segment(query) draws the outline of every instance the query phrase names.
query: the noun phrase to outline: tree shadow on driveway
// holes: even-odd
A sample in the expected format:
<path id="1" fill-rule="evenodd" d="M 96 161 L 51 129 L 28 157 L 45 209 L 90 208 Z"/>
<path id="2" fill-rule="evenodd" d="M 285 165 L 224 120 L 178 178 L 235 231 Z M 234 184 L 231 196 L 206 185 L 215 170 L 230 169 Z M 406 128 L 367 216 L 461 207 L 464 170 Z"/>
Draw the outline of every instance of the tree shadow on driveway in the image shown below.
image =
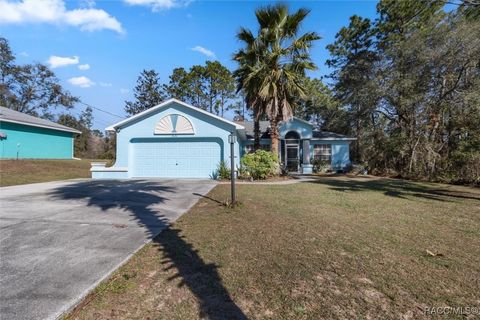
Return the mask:
<path id="1" fill-rule="evenodd" d="M 114 209 L 120 209 L 126 211 L 133 221 L 142 226 L 153 240 L 160 245 L 159 249 L 163 255 L 163 262 L 166 270 L 174 268 L 178 271 L 176 275 L 168 279 L 171 281 L 178 278 L 182 279 L 179 286 L 186 285 L 196 297 L 200 306 L 200 317 L 211 319 L 248 319 L 233 301 L 223 283 L 216 264 L 208 264 L 200 257 L 199 253 L 181 234 L 181 230 L 172 228 L 168 219 L 161 211 L 160 205 L 166 203 L 175 192 L 182 192 L 173 187 L 159 181 L 137 180 L 122 181 L 96 180 L 65 185 L 55 189 L 51 195 L 54 199 L 86 201 L 87 206 L 99 208 L 103 211 Z M 158 234 L 161 229 L 164 230 Z"/>

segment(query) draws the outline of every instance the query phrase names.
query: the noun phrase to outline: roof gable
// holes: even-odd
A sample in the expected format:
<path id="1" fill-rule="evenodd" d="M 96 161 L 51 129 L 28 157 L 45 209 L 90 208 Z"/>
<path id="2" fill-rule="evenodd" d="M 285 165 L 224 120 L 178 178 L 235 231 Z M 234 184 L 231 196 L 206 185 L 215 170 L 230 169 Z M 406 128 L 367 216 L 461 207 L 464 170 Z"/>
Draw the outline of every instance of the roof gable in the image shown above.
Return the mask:
<path id="1" fill-rule="evenodd" d="M 147 116 L 151 114 L 155 114 L 160 109 L 168 107 L 170 104 L 175 103 L 182 106 L 194 111 L 201 113 L 210 117 L 231 125 L 240 130 L 245 129 L 242 125 L 228 120 L 191 105 L 177 99 L 173 98 L 167 100 L 163 102 L 158 105 L 144 111 L 128 118 L 112 125 L 106 128 L 107 131 L 114 131 L 118 128 L 123 127 L 131 123 L 140 118 Z"/>

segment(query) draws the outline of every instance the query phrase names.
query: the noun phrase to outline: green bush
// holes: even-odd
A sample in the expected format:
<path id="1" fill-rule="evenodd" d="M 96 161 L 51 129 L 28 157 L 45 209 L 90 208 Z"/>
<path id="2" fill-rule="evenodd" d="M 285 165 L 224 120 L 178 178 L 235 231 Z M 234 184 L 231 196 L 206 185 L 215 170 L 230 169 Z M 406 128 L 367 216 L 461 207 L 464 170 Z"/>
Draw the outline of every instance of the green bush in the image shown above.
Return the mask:
<path id="1" fill-rule="evenodd" d="M 276 174 L 278 170 L 278 157 L 271 152 L 263 150 L 258 150 L 255 152 L 244 155 L 241 159 L 242 172 L 246 172 L 246 175 L 254 179 L 265 179 Z"/>
<path id="2" fill-rule="evenodd" d="M 329 162 L 324 160 L 317 159 L 313 159 L 312 162 L 313 167 L 313 171 L 316 173 L 322 172 L 326 172 L 330 167 L 331 166 Z"/>
<path id="3" fill-rule="evenodd" d="M 231 171 L 230 169 L 225 162 L 225 161 L 222 160 L 217 167 L 217 175 L 219 179 L 226 180 L 231 178 Z"/>

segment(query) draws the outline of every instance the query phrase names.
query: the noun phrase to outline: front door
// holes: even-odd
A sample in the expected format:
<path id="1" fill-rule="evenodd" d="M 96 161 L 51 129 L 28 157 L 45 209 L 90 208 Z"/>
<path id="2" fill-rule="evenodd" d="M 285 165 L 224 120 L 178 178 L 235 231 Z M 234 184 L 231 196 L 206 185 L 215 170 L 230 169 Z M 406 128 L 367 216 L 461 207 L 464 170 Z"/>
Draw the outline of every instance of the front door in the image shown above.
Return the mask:
<path id="1" fill-rule="evenodd" d="M 287 171 L 292 172 L 298 172 L 299 168 L 299 146 L 297 145 L 286 145 L 286 167 Z"/>

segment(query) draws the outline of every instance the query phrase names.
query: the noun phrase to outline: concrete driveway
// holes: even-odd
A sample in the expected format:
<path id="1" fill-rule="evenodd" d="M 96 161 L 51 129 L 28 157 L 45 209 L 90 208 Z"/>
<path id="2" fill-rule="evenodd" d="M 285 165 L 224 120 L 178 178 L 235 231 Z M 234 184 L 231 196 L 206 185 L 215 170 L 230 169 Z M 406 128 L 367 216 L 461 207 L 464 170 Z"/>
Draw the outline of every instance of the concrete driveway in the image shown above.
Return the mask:
<path id="1" fill-rule="evenodd" d="M 170 223 L 186 211 L 215 185 L 214 181 L 185 180 L 133 180 L 125 181 L 76 180 L 70 181 L 44 183 L 0 188 L 0 319 L 54 319 L 70 308 L 101 281 Z"/>

